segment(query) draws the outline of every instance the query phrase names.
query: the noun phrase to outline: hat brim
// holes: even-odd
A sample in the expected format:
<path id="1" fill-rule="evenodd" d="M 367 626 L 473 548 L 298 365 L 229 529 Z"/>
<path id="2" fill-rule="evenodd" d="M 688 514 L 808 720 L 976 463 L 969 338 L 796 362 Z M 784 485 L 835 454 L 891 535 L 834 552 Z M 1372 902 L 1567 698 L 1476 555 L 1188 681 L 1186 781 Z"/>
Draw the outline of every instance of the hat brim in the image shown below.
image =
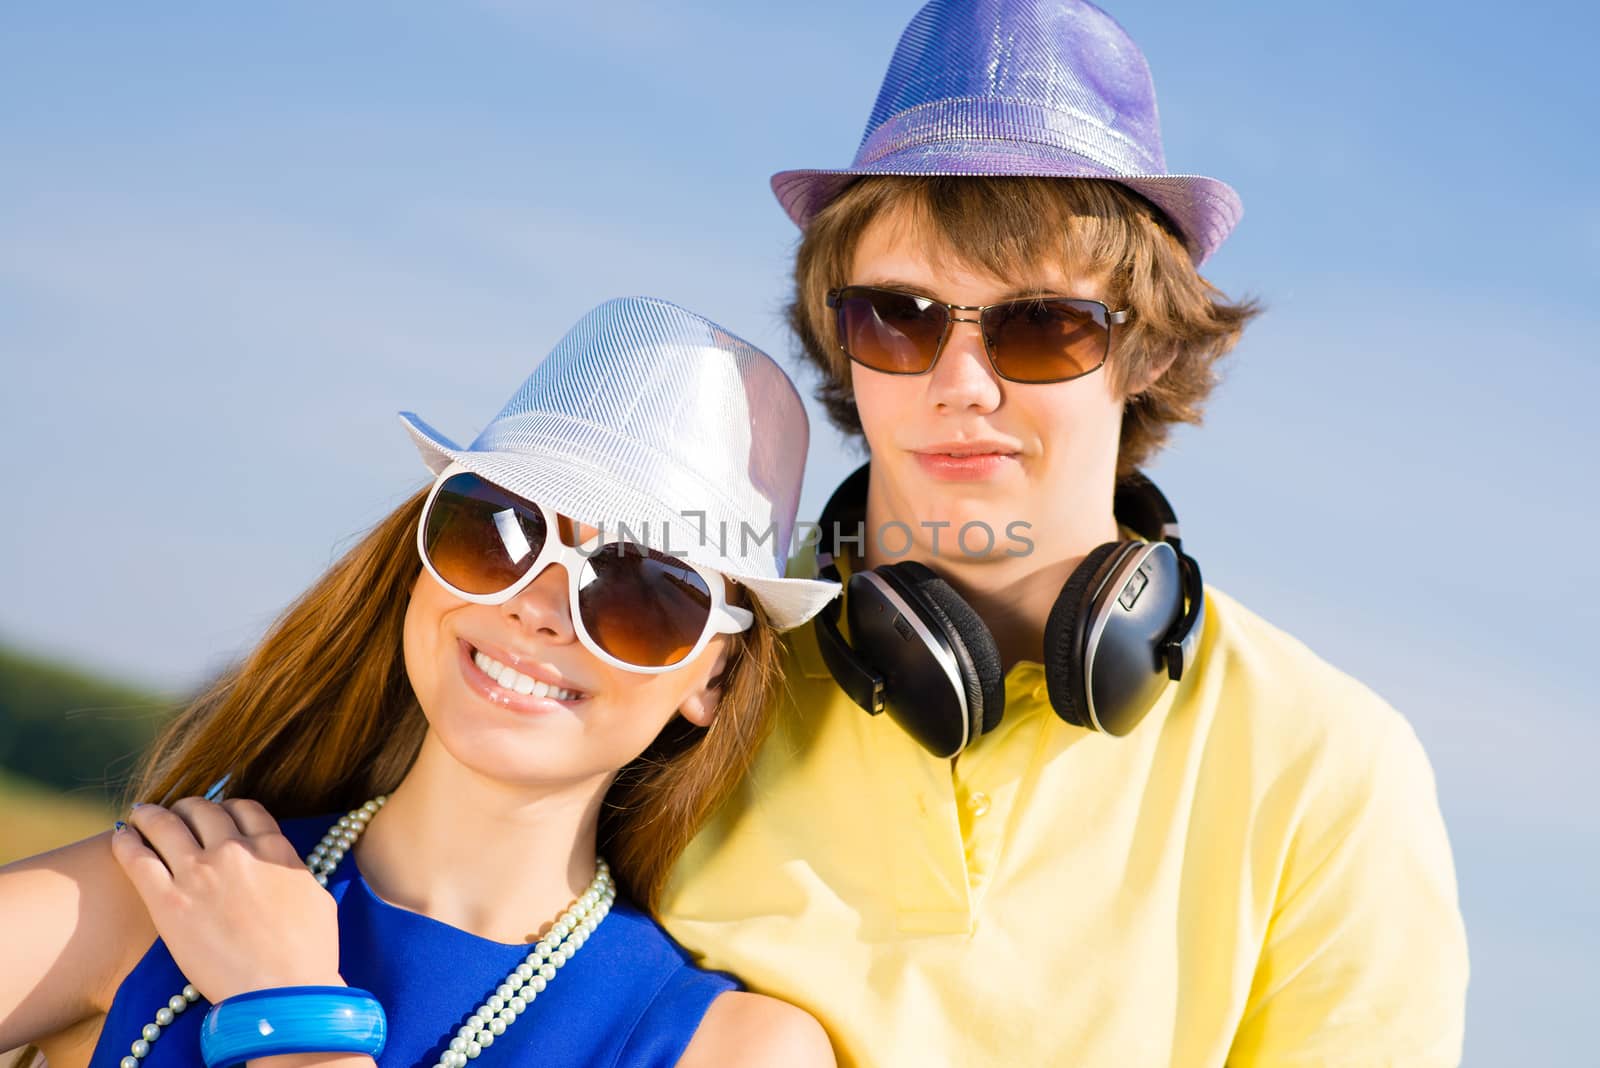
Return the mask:
<path id="1" fill-rule="evenodd" d="M 1199 267 L 1220 246 L 1244 214 L 1238 194 L 1228 184 L 1205 176 L 1116 172 L 1067 150 L 1032 142 L 965 139 L 915 145 L 886 155 L 867 166 L 841 169 L 805 169 L 781 171 L 771 177 L 771 188 L 787 214 L 802 229 L 853 180 L 870 175 L 928 176 L 1051 177 L 1113 181 L 1131 188 L 1158 206 L 1179 230 L 1194 263 Z"/>
<path id="2" fill-rule="evenodd" d="M 610 485 L 618 473 L 576 454 L 481 451 L 461 448 L 411 412 L 401 412 L 400 417 L 428 468 L 437 476 L 453 463 L 515 494 L 540 503 L 579 522 L 615 531 L 618 521 L 628 524 L 627 536 L 660 551 L 669 552 L 719 572 L 745 587 L 760 603 L 770 623 L 781 631 L 804 624 L 841 591 L 838 583 L 780 577 L 774 565 L 770 574 L 755 570 L 750 564 L 718 551 L 715 542 L 697 540 L 684 515 L 640 493 L 627 516 L 599 514 L 596 487 Z"/>

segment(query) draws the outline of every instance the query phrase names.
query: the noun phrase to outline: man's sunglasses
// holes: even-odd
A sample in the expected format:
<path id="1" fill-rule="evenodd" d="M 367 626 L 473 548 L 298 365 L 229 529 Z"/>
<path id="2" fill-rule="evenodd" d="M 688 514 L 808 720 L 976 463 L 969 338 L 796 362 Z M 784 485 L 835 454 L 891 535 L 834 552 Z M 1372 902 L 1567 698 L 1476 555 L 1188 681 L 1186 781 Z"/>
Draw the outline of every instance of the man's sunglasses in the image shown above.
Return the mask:
<path id="1" fill-rule="evenodd" d="M 1066 381 L 1091 373 L 1104 365 L 1110 351 L 1111 327 L 1127 322 L 1127 310 L 1112 311 L 1100 301 L 1060 297 L 1025 298 L 986 306 L 953 305 L 904 292 L 868 286 L 849 286 L 827 292 L 827 305 L 835 310 L 840 345 L 849 358 L 871 369 L 889 374 L 916 375 L 930 371 L 941 353 L 953 322 L 979 323 L 987 355 L 998 376 L 1011 382 L 1036 384 Z"/>
<path id="2" fill-rule="evenodd" d="M 418 550 L 427 572 L 455 596 L 479 604 L 502 604 L 518 594 L 552 563 L 567 571 L 570 614 L 578 641 L 603 661 L 633 672 L 656 673 L 668 671 L 700 654 L 715 633 L 739 633 L 753 626 L 753 612 L 726 602 L 726 579 L 719 573 L 632 542 L 589 540 L 579 549 L 563 542 L 557 515 L 544 506 L 523 499 L 454 464 L 439 475 L 425 503 L 418 528 Z"/>

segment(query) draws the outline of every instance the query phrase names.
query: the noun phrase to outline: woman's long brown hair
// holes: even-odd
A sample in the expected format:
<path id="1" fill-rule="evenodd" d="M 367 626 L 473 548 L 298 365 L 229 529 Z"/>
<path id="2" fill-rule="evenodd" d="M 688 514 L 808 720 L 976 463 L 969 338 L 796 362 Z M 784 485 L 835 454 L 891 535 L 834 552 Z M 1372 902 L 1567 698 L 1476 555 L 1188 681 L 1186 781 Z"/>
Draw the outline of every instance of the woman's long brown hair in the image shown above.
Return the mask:
<path id="1" fill-rule="evenodd" d="M 426 492 L 419 492 L 370 531 L 289 608 L 252 652 L 180 713 L 155 742 L 134 779 L 132 800 L 165 801 L 202 794 L 226 774 L 228 796 L 256 799 L 279 819 L 345 811 L 397 786 L 417 754 L 427 726 L 406 675 L 402 649 L 403 625 L 410 593 L 420 571 L 413 540 Z M 640 758 L 621 770 L 602 810 L 599 843 L 621 885 L 641 906 L 653 910 L 670 868 L 699 827 L 743 775 L 768 727 L 768 698 L 778 680 L 779 646 L 758 603 L 748 602 L 757 624 L 737 637 L 720 681 L 722 693 L 713 727 L 698 729 L 677 718 Z"/>

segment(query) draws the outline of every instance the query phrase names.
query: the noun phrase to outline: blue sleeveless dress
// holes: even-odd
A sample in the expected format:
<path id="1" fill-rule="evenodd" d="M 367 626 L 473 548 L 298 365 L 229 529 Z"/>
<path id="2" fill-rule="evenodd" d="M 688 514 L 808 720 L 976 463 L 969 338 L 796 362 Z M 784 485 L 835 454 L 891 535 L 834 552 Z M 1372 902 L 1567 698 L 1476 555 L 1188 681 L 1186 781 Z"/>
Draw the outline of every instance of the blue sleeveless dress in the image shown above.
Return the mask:
<path id="1" fill-rule="evenodd" d="M 619 897 L 590 939 L 515 1023 L 471 1064 L 485 1068 L 516 1065 L 665 1068 L 676 1064 L 715 996 L 740 986 L 730 975 L 701 970 L 653 920 Z M 341 974 L 349 985 L 373 992 L 385 1008 L 389 1037 L 378 1064 L 383 1068 L 431 1067 L 465 1020 L 531 949 L 531 945 L 495 943 L 379 900 L 362 879 L 353 855 L 346 856 L 327 885 L 338 902 Z M 157 940 L 119 987 L 91 1062 L 91 1068 L 116 1068 L 144 1027 L 186 982 L 162 941 Z M 144 1068 L 202 1067 L 198 1034 L 208 1003 L 202 998 L 168 1024 L 141 1063 Z M 338 816 L 284 821 L 282 830 L 304 857 Z"/>

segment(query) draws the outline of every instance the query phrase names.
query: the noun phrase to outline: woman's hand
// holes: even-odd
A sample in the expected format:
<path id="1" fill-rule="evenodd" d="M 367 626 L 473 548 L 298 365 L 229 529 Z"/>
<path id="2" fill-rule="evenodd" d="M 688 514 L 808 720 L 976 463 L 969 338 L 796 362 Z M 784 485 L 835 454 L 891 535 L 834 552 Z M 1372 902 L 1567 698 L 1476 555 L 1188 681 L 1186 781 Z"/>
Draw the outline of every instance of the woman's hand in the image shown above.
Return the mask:
<path id="1" fill-rule="evenodd" d="M 112 852 L 145 904 L 159 934 L 189 981 L 212 1003 L 250 990 L 299 985 L 345 985 L 339 973 L 336 903 L 317 882 L 266 810 L 254 801 L 231 799 L 218 804 L 188 797 L 167 808 L 149 803 L 135 807 L 126 827 L 112 836 Z"/>

